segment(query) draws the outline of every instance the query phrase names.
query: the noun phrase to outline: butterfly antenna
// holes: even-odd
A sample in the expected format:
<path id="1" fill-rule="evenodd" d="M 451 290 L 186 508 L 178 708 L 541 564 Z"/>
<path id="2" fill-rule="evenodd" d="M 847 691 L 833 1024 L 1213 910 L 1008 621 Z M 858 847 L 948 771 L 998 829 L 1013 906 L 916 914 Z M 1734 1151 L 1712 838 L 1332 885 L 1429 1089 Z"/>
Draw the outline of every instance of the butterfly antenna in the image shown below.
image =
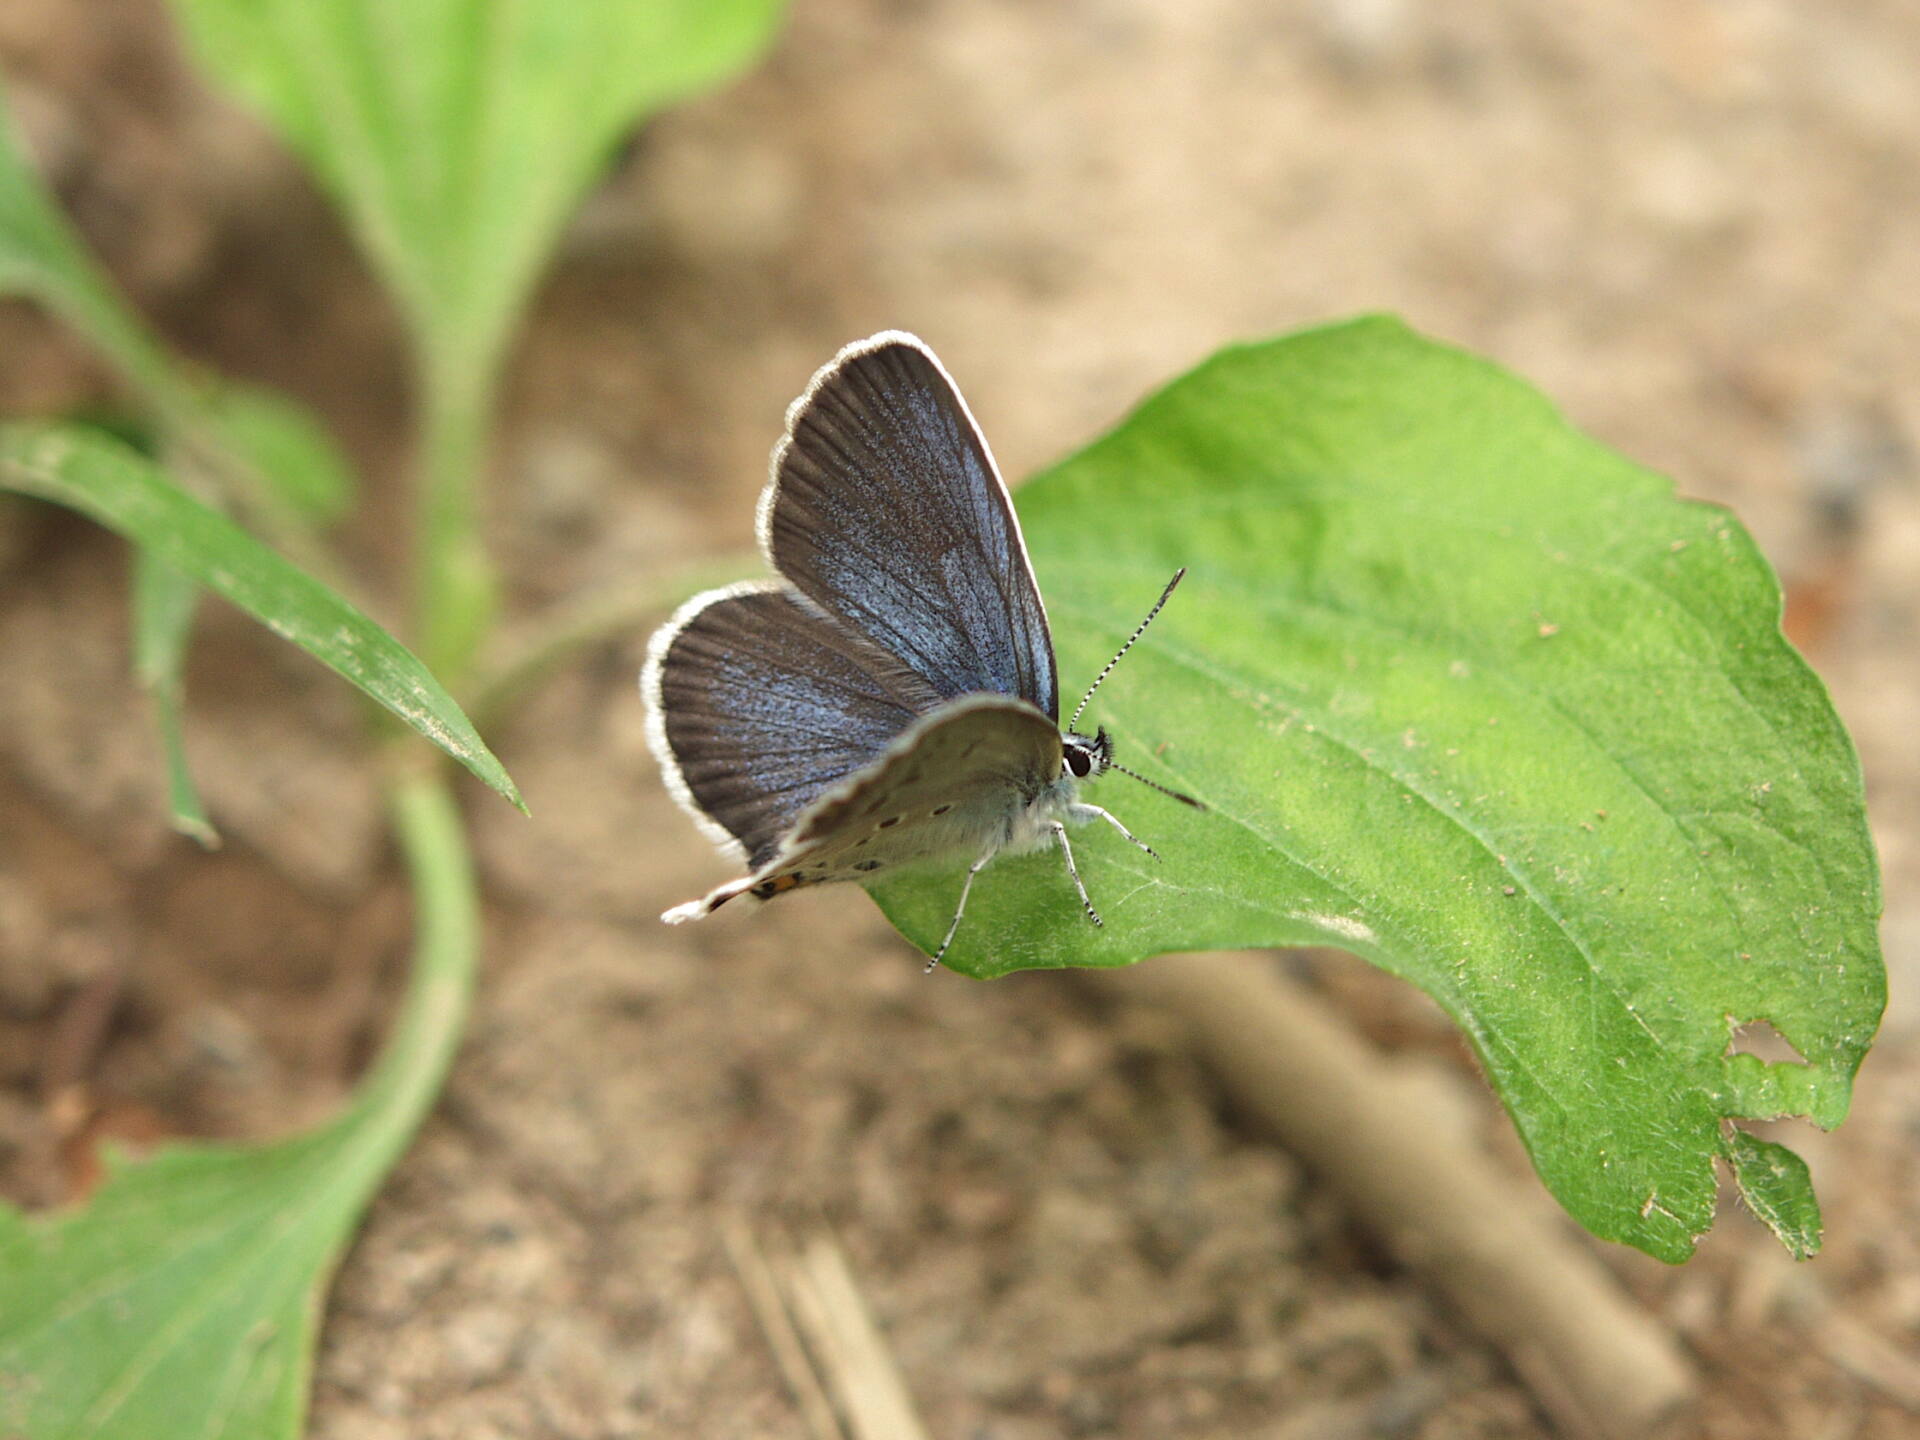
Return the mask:
<path id="1" fill-rule="evenodd" d="M 1147 615 L 1129 638 L 1099 674 L 1075 709 L 1067 727 L 1068 732 L 1073 732 L 1081 715 L 1097 690 L 1160 612 L 1186 572 L 1182 566 L 1173 576 Z"/>
<path id="2" fill-rule="evenodd" d="M 1204 811 L 1209 808 L 1205 803 L 1195 798 L 1112 762 L 1108 761 L 1104 769 L 1122 774 L 1195 809 Z"/>

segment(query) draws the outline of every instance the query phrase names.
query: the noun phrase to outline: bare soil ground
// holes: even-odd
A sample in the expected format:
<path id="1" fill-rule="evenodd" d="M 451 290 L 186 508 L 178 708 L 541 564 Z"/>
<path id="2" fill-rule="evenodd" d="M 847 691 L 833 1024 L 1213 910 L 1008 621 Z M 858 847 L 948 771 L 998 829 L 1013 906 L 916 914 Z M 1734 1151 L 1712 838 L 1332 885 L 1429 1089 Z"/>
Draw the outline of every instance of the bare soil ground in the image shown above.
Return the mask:
<path id="1" fill-rule="evenodd" d="M 1816 1167 L 1830 1234 L 1821 1259 L 1796 1268 L 1732 1206 L 1696 1261 L 1677 1271 L 1611 1248 L 1604 1258 L 1687 1342 L 1707 1381 L 1696 1432 L 1729 1440 L 1887 1440 L 1920 1432 L 1920 757 L 1920 84 L 1920 16 L 1907 0 L 1411 4 L 1411 0 L 987 3 L 806 0 L 762 69 L 649 128 L 578 222 L 517 359 L 496 471 L 495 533 L 520 612 L 706 552 L 740 551 L 785 402 L 840 342 L 886 325 L 913 328 L 941 349 L 1014 477 L 1081 443 L 1218 343 L 1382 308 L 1519 369 L 1603 439 L 1739 512 L 1792 583 L 1794 626 L 1861 746 L 1886 877 L 1894 1005 L 1847 1125 L 1831 1137 L 1785 1126 Z M 933 1435 L 1535 1437 L 1553 1432 L 1501 1359 L 1379 1254 L 1290 1158 L 1246 1136 L 1164 1023 L 1062 976 L 930 980 L 858 893 L 803 893 L 755 915 L 668 931 L 653 917 L 723 872 L 662 792 L 642 744 L 637 633 L 563 673 L 497 735 L 535 818 L 470 795 L 493 913 L 477 1023 L 442 1104 L 340 1274 L 318 1370 L 313 1433 L 328 1439 L 803 1435 L 725 1239 L 833 1232 Z M 0 519 L 0 1184 L 16 1201 L 56 1203 L 86 1181 L 86 1138 L 273 1134 L 326 1113 L 377 1040 L 406 926 L 346 695 L 233 614 L 208 614 L 191 679 L 193 756 L 228 848 L 203 856 L 166 832 L 149 724 L 127 677 L 123 553 L 79 522 L 14 505 Z M 350 547 L 370 567 L 393 566 L 405 401 L 397 330 L 324 208 L 277 149 L 184 69 L 155 0 L 14 0 L 0 11 L 0 72 L 50 174 L 113 273 L 186 351 L 302 395 L 339 430 L 370 478 Z M 105 377 L 40 318 L 0 310 L 0 407 L 32 414 L 98 403 Z M 1434 1014 L 1355 962 L 1320 956 L 1308 968 L 1382 1039 L 1454 1054 Z M 1488 1143 L 1514 1151 L 1487 1097 Z"/>

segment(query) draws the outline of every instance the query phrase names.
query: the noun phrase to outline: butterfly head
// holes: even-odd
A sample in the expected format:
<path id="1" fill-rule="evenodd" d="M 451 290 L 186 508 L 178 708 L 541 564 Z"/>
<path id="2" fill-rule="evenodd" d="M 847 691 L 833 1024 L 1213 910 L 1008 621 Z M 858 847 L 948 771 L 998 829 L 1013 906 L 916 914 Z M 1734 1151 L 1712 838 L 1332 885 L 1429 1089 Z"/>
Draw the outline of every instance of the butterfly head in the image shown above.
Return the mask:
<path id="1" fill-rule="evenodd" d="M 1112 762 L 1113 742 L 1105 728 L 1101 727 L 1092 738 L 1075 733 L 1067 733 L 1062 740 L 1066 770 L 1076 779 L 1097 778 Z"/>

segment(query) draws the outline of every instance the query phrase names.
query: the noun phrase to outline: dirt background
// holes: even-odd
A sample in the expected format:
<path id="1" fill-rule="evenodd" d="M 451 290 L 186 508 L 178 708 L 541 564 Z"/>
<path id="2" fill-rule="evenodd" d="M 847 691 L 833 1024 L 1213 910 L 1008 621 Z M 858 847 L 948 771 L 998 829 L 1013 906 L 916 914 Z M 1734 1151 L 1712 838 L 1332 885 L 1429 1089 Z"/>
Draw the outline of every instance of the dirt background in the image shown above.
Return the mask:
<path id="1" fill-rule="evenodd" d="M 1920 1041 L 1910 1005 L 1920 949 L 1920 484 L 1920 15 L 1909 1 L 1418 2 L 803 0 L 765 66 L 648 128 L 574 226 L 513 367 L 492 517 L 516 613 L 744 544 L 784 404 L 839 343 L 883 326 L 911 327 L 937 345 L 1016 478 L 1100 432 L 1142 393 L 1227 340 L 1380 308 L 1515 367 L 1611 444 L 1738 510 L 1792 584 L 1794 625 L 1862 748 L 1886 880 L 1894 1004 L 1847 1127 L 1830 1137 L 1787 1126 L 1815 1166 L 1830 1233 L 1823 1257 L 1796 1268 L 1732 1205 L 1689 1267 L 1593 1247 L 1683 1338 L 1706 1377 L 1699 1434 L 1827 1440 L 1920 1433 Z M 1166 1024 L 1065 976 L 930 980 L 857 893 L 800 894 L 757 916 L 667 931 L 652 917 L 725 873 L 663 795 L 642 740 L 638 630 L 559 675 L 496 734 L 535 818 L 469 795 L 492 910 L 486 973 L 473 1029 L 444 1103 L 382 1197 L 338 1281 L 318 1366 L 313 1432 L 327 1439 L 802 1435 L 804 1428 L 721 1240 L 728 1221 L 765 1240 L 830 1224 L 935 1436 L 1533 1437 L 1554 1433 L 1501 1360 L 1376 1250 L 1290 1159 L 1242 1131 Z M 148 717 L 127 679 L 123 551 L 78 521 L 14 505 L 0 523 L 0 1190 L 45 1205 L 83 1184 L 88 1135 L 271 1135 L 329 1112 L 377 1040 L 407 921 L 343 689 L 232 613 L 207 613 L 191 677 L 191 752 L 227 848 L 207 856 L 166 832 Z M 114 276 L 185 352 L 304 397 L 339 431 L 368 480 L 348 546 L 369 576 L 392 575 L 406 403 L 394 320 L 298 171 L 184 68 L 156 0 L 12 0 L 0 9 L 0 70 L 41 163 Z M 98 367 L 43 320 L 0 308 L 0 406 L 24 414 L 99 405 L 112 393 Z M 1353 960 L 1293 959 L 1384 1041 L 1465 1061 L 1433 1012 Z M 1528 1185 L 1496 1106 L 1481 1094 L 1481 1130 Z"/>

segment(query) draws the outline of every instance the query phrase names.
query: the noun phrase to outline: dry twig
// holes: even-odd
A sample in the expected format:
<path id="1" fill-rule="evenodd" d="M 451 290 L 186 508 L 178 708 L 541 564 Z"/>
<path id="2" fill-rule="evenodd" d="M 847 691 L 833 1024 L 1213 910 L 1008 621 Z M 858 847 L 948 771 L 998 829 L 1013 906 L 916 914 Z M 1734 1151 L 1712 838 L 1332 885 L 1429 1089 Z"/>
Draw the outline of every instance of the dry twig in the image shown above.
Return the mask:
<path id="1" fill-rule="evenodd" d="M 1500 1348 L 1545 1409 L 1572 1435 L 1641 1440 L 1682 1407 L 1697 1388 L 1692 1368 L 1665 1328 L 1629 1298 L 1561 1222 L 1460 1137 L 1428 1082 L 1372 1052 L 1314 998 L 1254 955 L 1199 954 L 1163 957 L 1097 983 L 1181 1019 L 1233 1100 L 1332 1186 L 1403 1262 L 1435 1284 L 1474 1328 Z"/>
<path id="2" fill-rule="evenodd" d="M 729 1224 L 723 1237 L 753 1309 L 815 1440 L 845 1440 L 842 1415 L 855 1440 L 927 1440 L 899 1370 L 860 1294 L 839 1243 L 824 1228 L 797 1250 L 784 1235 L 758 1240 L 743 1222 Z M 826 1397 L 829 1389 L 838 1402 L 838 1414 Z"/>
<path id="3" fill-rule="evenodd" d="M 757 1319 L 814 1440 L 845 1440 L 845 1435 L 796 1332 L 768 1258 L 748 1225 L 736 1217 L 723 1227 L 722 1238 Z"/>

